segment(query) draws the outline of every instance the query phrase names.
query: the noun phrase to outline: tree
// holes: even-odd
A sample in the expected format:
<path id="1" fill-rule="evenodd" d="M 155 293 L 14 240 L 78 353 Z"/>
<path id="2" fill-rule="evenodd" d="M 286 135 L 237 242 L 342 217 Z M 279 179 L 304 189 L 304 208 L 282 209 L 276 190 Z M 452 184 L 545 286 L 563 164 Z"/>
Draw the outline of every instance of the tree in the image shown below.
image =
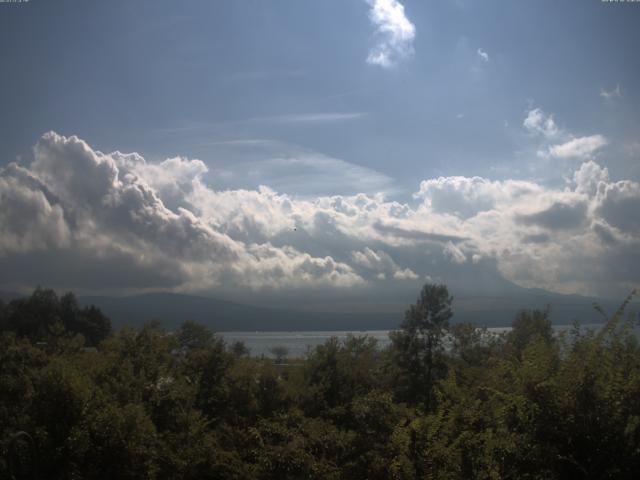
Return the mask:
<path id="1" fill-rule="evenodd" d="M 439 378 L 443 378 L 446 372 L 446 365 L 442 357 L 442 341 L 449 327 L 449 321 L 453 314 L 451 308 L 453 299 L 449 294 L 446 285 L 426 283 L 423 287 L 415 305 L 411 305 L 405 313 L 405 319 L 401 325 L 401 330 L 390 333 L 395 362 L 400 371 L 397 379 L 400 397 L 405 400 L 417 403 L 422 403 L 428 412 L 434 404 L 433 391 L 434 381 Z"/>
<path id="2" fill-rule="evenodd" d="M 452 326 L 450 330 L 451 340 L 451 354 L 452 358 L 460 360 L 466 366 L 481 366 L 490 354 L 494 341 L 488 333 L 486 328 L 480 328 L 476 325 L 472 323 L 460 323 Z"/>
<path id="3" fill-rule="evenodd" d="M 275 357 L 275 364 L 283 364 L 287 362 L 287 357 L 289 353 L 289 349 L 284 346 L 275 346 L 270 348 L 269 352 Z"/>
<path id="4" fill-rule="evenodd" d="M 507 343 L 514 349 L 517 356 L 520 356 L 523 351 L 530 342 L 537 338 L 542 339 L 545 344 L 550 345 L 554 340 L 553 330 L 551 322 L 549 318 L 550 309 L 548 307 L 544 310 L 523 310 L 518 313 L 512 324 L 512 329 L 507 335 Z"/>
<path id="5" fill-rule="evenodd" d="M 130 479 L 157 479 L 158 461 L 157 455 L 158 445 L 158 436 L 154 424 L 141 404 L 116 405 L 111 403 L 87 410 L 83 423 L 71 433 L 67 441 L 69 450 L 68 455 L 70 461 L 78 471 L 71 475 L 58 478 L 107 478 Z"/>
<path id="6" fill-rule="evenodd" d="M 234 342 L 229 346 L 229 350 L 233 355 L 234 357 L 239 358 L 249 356 L 250 350 L 243 341 L 239 340 Z"/>
<path id="7" fill-rule="evenodd" d="M 4 309 L 4 315 L 0 315 L 0 329 L 13 331 L 20 337 L 26 337 L 33 341 L 47 341 L 53 337 L 59 337 L 66 333 L 79 334 L 83 335 L 88 345 L 95 346 L 107 337 L 111 331 L 111 322 L 98 308 L 92 305 L 81 309 L 74 294 L 70 292 L 59 298 L 54 290 L 37 288 L 30 297 L 13 300 Z"/>
<path id="8" fill-rule="evenodd" d="M 332 337 L 311 351 L 302 370 L 304 378 L 304 385 L 301 398 L 307 412 L 313 415 L 326 414 L 334 419 L 339 418 L 341 423 L 345 425 L 353 420 L 348 408 L 357 396 L 365 395 L 375 388 L 381 385 L 381 377 L 377 361 L 380 356 L 375 339 L 367 336 L 358 337 L 349 335 L 342 342 L 336 337 Z"/>
<path id="9" fill-rule="evenodd" d="M 111 320 L 103 314 L 101 310 L 93 305 L 91 305 L 83 308 L 77 318 L 77 332 L 84 335 L 89 345 L 96 346 L 106 338 L 108 337 L 111 332 Z"/>
<path id="10" fill-rule="evenodd" d="M 0 331 L 5 329 L 5 305 L 4 301 L 0 298 Z"/>
<path id="11" fill-rule="evenodd" d="M 177 336 L 180 346 L 189 349 L 204 349 L 210 347 L 214 341 L 214 334 L 205 326 L 199 323 L 192 321 L 185 321 L 181 326 L 177 332 Z"/>
<path id="12" fill-rule="evenodd" d="M 4 328 L 15 332 L 18 337 L 26 337 L 35 342 L 45 340 L 50 335 L 52 326 L 60 322 L 60 315 L 59 300 L 56 294 L 53 290 L 38 287 L 29 298 L 13 299 L 6 308 L 6 319 Z"/>
<path id="13" fill-rule="evenodd" d="M 234 356 L 225 350 L 224 343 L 221 339 L 216 339 L 208 349 L 192 351 L 187 357 L 183 367 L 186 375 L 197 384 L 196 405 L 210 420 L 221 421 L 230 407 L 229 402 L 229 372 L 235 360 Z"/>

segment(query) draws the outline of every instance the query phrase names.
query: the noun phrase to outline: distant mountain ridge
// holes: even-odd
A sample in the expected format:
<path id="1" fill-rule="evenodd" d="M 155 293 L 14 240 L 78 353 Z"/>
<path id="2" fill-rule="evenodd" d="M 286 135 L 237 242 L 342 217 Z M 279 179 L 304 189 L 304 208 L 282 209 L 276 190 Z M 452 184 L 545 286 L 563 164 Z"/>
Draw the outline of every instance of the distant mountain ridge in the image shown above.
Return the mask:
<path id="1" fill-rule="evenodd" d="M 278 331 L 301 330 L 358 330 L 395 328 L 399 323 L 403 315 L 373 314 L 303 312 L 292 310 L 264 308 L 213 298 L 171 293 L 151 293 L 126 297 L 103 297 L 95 296 L 78 298 L 82 304 L 93 304 L 101 308 L 112 320 L 115 326 L 124 325 L 140 325 L 147 321 L 158 320 L 167 328 L 174 328 L 180 325 L 183 321 L 190 320 L 201 323 L 216 331 Z"/>
<path id="2" fill-rule="evenodd" d="M 6 303 L 7 303 L 12 300 L 15 299 L 26 297 L 26 295 L 19 293 L 16 292 L 0 291 L 0 300 Z"/>
<path id="3" fill-rule="evenodd" d="M 404 316 L 404 309 L 391 313 L 355 313 L 307 311 L 261 307 L 208 297 L 173 293 L 149 293 L 122 297 L 96 296 L 79 296 L 79 302 L 84 305 L 96 305 L 111 319 L 114 327 L 127 326 L 140 326 L 149 321 L 159 321 L 165 328 L 174 329 L 187 319 L 203 324 L 215 331 L 280 331 L 343 330 L 360 331 L 398 328 Z M 453 323 L 470 322 L 491 327 L 508 327 L 519 310 L 530 308 L 544 309 L 548 303 L 551 307 L 551 318 L 554 324 L 568 324 L 577 318 L 583 325 L 602 322 L 602 316 L 592 308 L 595 299 L 576 295 L 565 295 L 536 290 L 522 289 L 519 294 L 506 296 L 462 296 L 454 298 L 453 308 L 454 314 Z M 612 314 L 621 302 L 606 300 L 598 302 L 608 314 Z M 0 292 L 0 299 L 6 302 L 25 295 L 11 292 Z"/>

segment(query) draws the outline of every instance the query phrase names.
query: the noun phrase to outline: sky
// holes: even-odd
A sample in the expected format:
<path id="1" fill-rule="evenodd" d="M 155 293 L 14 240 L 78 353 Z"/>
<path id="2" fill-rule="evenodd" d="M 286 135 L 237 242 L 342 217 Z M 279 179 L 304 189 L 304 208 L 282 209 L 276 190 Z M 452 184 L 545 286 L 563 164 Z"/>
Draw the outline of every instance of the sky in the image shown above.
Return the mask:
<path id="1" fill-rule="evenodd" d="M 426 281 L 446 282 L 460 292 L 496 295 L 533 287 L 561 293 L 621 297 L 640 282 L 640 3 L 592 0 L 516 2 L 509 1 L 327 0 L 127 1 L 33 0 L 0 4 L 0 289 L 23 290 L 38 285 L 97 294 L 178 291 L 264 303 L 270 300 L 382 304 L 415 292 Z"/>

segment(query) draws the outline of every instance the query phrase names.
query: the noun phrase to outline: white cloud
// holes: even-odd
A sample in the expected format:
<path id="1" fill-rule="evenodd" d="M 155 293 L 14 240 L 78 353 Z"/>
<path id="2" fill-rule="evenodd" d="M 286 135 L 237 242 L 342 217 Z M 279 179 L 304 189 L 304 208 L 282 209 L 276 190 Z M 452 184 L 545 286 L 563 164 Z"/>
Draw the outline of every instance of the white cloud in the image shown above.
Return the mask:
<path id="1" fill-rule="evenodd" d="M 443 250 L 446 257 L 450 259 L 453 263 L 460 264 L 467 262 L 466 256 L 459 247 L 456 246 L 453 242 L 449 241 L 445 246 Z"/>
<path id="2" fill-rule="evenodd" d="M 536 108 L 529 111 L 523 123 L 523 125 L 529 132 L 541 135 L 547 138 L 554 138 L 559 132 L 552 115 L 548 115 L 539 108 Z"/>
<path id="3" fill-rule="evenodd" d="M 80 139 L 48 133 L 35 146 L 35 161 L 26 168 L 11 164 L 0 171 L 0 285 L 17 280 L 30 285 L 41 283 L 68 288 L 119 288 L 126 291 L 160 288 L 182 291 L 241 288 L 287 290 L 327 288 L 342 292 L 371 288 L 397 279 L 438 278 L 448 282 L 452 278 L 482 289 L 493 274 L 525 286 L 580 293 L 618 294 L 630 285 L 640 285 L 640 272 L 628 266 L 637 264 L 640 247 L 640 184 L 629 180 L 611 181 L 608 171 L 590 159 L 573 172 L 573 183 L 562 190 L 533 182 L 488 179 L 481 177 L 443 177 L 423 180 L 411 204 L 387 200 L 383 195 L 365 194 L 294 197 L 269 188 L 214 190 L 204 182 L 208 167 L 202 162 L 179 157 L 151 164 L 138 154 L 100 154 Z"/>
<path id="4" fill-rule="evenodd" d="M 335 261 L 331 256 L 315 257 L 289 246 L 275 248 L 270 243 L 249 245 L 243 261 L 231 266 L 225 278 L 240 286 L 247 286 L 258 289 L 267 287 L 275 289 L 308 286 L 328 285 L 335 288 L 352 287 L 364 284 L 364 280 L 347 264 Z"/>
<path id="5" fill-rule="evenodd" d="M 64 211 L 42 184 L 27 170 L 12 164 L 7 167 L 0 178 L 0 223 L 2 230 L 0 237 L 0 256 L 35 250 L 45 250 L 51 247 L 57 248 L 68 245 L 70 238 L 70 231 L 64 216 Z"/>
<path id="6" fill-rule="evenodd" d="M 452 215 L 465 219 L 472 217 L 483 211 L 494 209 L 497 205 L 514 201 L 523 197 L 541 193 L 541 189 L 538 185 L 528 182 L 511 180 L 507 181 L 493 181 L 480 177 L 451 176 L 421 181 L 419 191 L 414 194 L 414 198 L 422 198 L 429 209 L 433 212 Z"/>
<path id="7" fill-rule="evenodd" d="M 206 134 L 212 130 L 224 127 L 229 128 L 235 128 L 248 125 L 265 124 L 297 124 L 301 126 L 313 126 L 320 123 L 342 122 L 360 119 L 365 117 L 369 114 L 365 112 L 303 112 L 299 113 L 290 113 L 253 117 L 235 120 L 219 122 L 198 122 L 185 125 L 154 130 L 162 135 L 179 133 L 183 134 L 196 132 Z M 274 140 L 258 139 L 241 139 L 239 140 L 227 140 L 208 142 L 204 144 L 208 145 L 253 144 L 273 144 Z"/>
<path id="8" fill-rule="evenodd" d="M 590 158 L 596 151 L 605 146 L 608 142 L 604 136 L 597 134 L 596 135 L 574 138 L 564 143 L 555 145 L 549 147 L 549 155 L 556 158 Z"/>
<path id="9" fill-rule="evenodd" d="M 488 53 L 481 48 L 478 48 L 477 53 L 477 54 L 483 62 L 487 62 L 489 61 L 489 57 Z"/>
<path id="10" fill-rule="evenodd" d="M 291 114 L 268 117 L 264 117 L 254 120 L 288 123 L 307 123 L 311 122 L 315 123 L 322 122 L 332 122 L 352 120 L 361 118 L 366 116 L 368 114 L 361 112 L 348 112 L 344 113 L 340 112 L 318 112 L 314 113 L 309 113 Z"/>
<path id="11" fill-rule="evenodd" d="M 596 213 L 608 224 L 618 229 L 620 233 L 631 235 L 640 235 L 640 183 L 626 180 L 606 183 L 600 182 L 595 201 Z"/>
<path id="12" fill-rule="evenodd" d="M 418 275 L 409 268 L 401 268 L 388 254 L 381 250 L 375 251 L 366 246 L 365 250 L 352 252 L 353 261 L 358 265 L 372 271 L 377 274 L 378 278 L 384 278 L 391 277 L 398 280 L 410 279 L 418 279 Z"/>
<path id="13" fill-rule="evenodd" d="M 619 84 L 617 84 L 615 89 L 608 91 L 603 88 L 602 88 L 600 92 L 600 96 L 604 98 L 606 100 L 611 100 L 617 98 L 622 98 L 622 94 L 621 89 Z"/>
<path id="14" fill-rule="evenodd" d="M 195 190 L 204 188 L 199 179 L 206 169 L 201 162 L 182 159 L 171 159 L 156 165 L 148 165 L 140 155 L 101 154 L 76 137 L 67 138 L 51 132 L 42 137 L 34 149 L 35 159 L 28 171 L 12 165 L 2 170 L 0 217 L 8 228 L 2 235 L 0 254 L 9 255 L 19 244 L 23 252 L 47 250 L 53 255 L 62 254 L 81 257 L 88 254 L 103 262 L 102 268 L 107 276 L 113 257 L 126 258 L 130 271 L 146 270 L 152 275 L 156 266 L 166 269 L 167 262 L 173 265 L 172 269 L 179 274 L 174 288 L 189 288 L 219 285 L 224 279 L 250 287 L 311 285 L 322 284 L 340 286 L 362 284 L 362 279 L 346 264 L 333 260 L 330 256 L 316 257 L 289 247 L 274 250 L 267 242 L 258 245 L 234 239 L 198 214 L 197 208 L 167 208 L 160 195 L 168 192 L 180 197 L 181 203 L 187 205 Z M 188 189 L 179 184 L 190 184 Z"/>
<path id="15" fill-rule="evenodd" d="M 376 45 L 371 50 L 367 58 L 368 63 L 386 68 L 390 67 L 409 57 L 413 54 L 413 42 L 416 30 L 414 24 L 406 17 L 403 5 L 396 0 L 366 0 L 371 8 L 369 14 L 370 20 L 376 28 L 376 33 L 378 37 Z"/>
<path id="16" fill-rule="evenodd" d="M 557 126 L 552 115 L 546 113 L 538 108 L 529 111 L 522 125 L 532 134 L 536 136 L 540 139 L 540 144 L 537 151 L 537 156 L 541 158 L 574 159 L 588 160 L 592 158 L 595 152 L 608 144 L 608 140 L 601 134 L 596 134 L 588 136 L 576 136 L 562 129 Z"/>
<path id="17" fill-rule="evenodd" d="M 594 196 L 602 186 L 606 186 L 609 182 L 609 174 L 608 169 L 602 167 L 593 161 L 588 161 L 583 163 L 575 173 L 573 178 L 576 185 L 576 191 L 590 196 Z"/>
<path id="18" fill-rule="evenodd" d="M 224 184 L 234 186 L 239 184 L 246 188 L 258 189 L 263 184 L 278 191 L 301 196 L 363 193 L 391 192 L 396 187 L 392 178 L 375 170 L 314 152 L 295 151 L 287 155 L 280 155 L 264 160 L 239 162 L 221 169 L 213 171 L 206 177 L 219 184 L 224 178 Z"/>

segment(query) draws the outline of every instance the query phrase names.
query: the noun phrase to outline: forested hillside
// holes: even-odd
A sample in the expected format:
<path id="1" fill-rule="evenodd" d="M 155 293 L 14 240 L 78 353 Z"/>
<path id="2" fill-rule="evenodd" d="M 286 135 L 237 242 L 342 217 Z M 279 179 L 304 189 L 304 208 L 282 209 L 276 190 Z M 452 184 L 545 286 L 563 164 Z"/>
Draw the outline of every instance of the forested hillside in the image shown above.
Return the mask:
<path id="1" fill-rule="evenodd" d="M 635 319 L 623 311 L 631 296 L 598 332 L 576 328 L 563 334 L 554 334 L 546 311 L 521 311 L 508 334 L 497 337 L 471 324 L 449 324 L 455 309 L 445 286 L 427 284 L 407 311 L 401 329 L 391 334 L 391 347 L 382 350 L 368 337 L 350 337 L 345 341 L 330 340 L 301 359 L 290 359 L 286 366 L 269 359 L 251 357 L 241 343 L 229 345 L 198 323 L 186 322 L 174 333 L 153 324 L 111 331 L 110 322 L 97 308 L 80 307 L 71 293 L 58 298 L 52 291 L 38 290 L 30 297 L 0 305 L 0 478 L 95 479 L 412 479 L 416 478 L 469 479 L 635 478 L 640 468 L 640 346 L 633 330 Z"/>

